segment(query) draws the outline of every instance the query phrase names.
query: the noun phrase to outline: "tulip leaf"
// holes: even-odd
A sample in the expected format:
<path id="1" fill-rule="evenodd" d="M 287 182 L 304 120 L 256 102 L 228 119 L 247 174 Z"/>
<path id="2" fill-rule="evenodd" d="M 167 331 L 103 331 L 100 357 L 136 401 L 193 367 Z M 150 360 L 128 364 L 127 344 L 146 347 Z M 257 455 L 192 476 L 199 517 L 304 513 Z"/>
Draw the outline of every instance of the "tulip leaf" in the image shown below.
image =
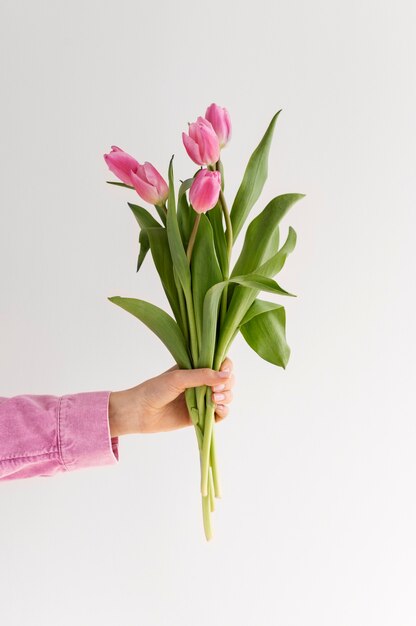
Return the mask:
<path id="1" fill-rule="evenodd" d="M 126 188 L 134 190 L 134 187 L 126 184 L 122 182 L 114 181 L 107 181 L 106 180 L 107 184 L 109 184 Z"/>
<path id="2" fill-rule="evenodd" d="M 148 235 L 145 229 L 141 229 L 139 236 L 139 245 L 140 245 L 136 271 L 137 272 L 139 271 L 144 260 L 150 247 Z"/>
<path id="3" fill-rule="evenodd" d="M 153 227 L 146 230 L 149 240 L 151 252 L 154 262 L 167 298 L 171 307 L 173 313 L 177 321 L 181 320 L 178 298 L 178 294 L 176 289 L 173 271 L 172 259 L 168 242 L 167 231 L 161 227 Z"/>
<path id="4" fill-rule="evenodd" d="M 184 247 L 187 246 L 195 219 L 195 211 L 190 206 L 187 199 L 186 192 L 191 186 L 194 178 L 189 178 L 182 182 L 179 188 L 178 195 L 178 200 L 177 215 L 178 223 Z"/>
<path id="5" fill-rule="evenodd" d="M 148 210 L 138 205 L 127 202 L 128 205 L 141 228 L 158 227 L 162 228 L 161 224 L 152 216 Z"/>
<path id="6" fill-rule="evenodd" d="M 255 292 L 254 301 L 259 291 L 263 291 L 288 296 L 293 295 L 282 289 L 273 279 L 257 274 L 250 274 L 243 276 L 236 276 L 216 284 L 211 287 L 205 295 L 203 309 L 202 340 L 198 367 L 213 367 L 214 359 L 219 304 L 224 287 L 233 282 L 245 287 L 249 287 L 248 292 Z M 251 303 L 244 311 L 237 311 L 232 319 L 229 312 L 227 312 L 226 321 L 228 320 L 234 334 Z M 222 357 L 226 355 L 219 355 Z"/>
<path id="7" fill-rule="evenodd" d="M 227 258 L 227 246 L 223 222 L 223 216 L 220 203 L 218 203 L 214 208 L 207 212 L 207 215 L 212 226 L 215 246 L 218 261 L 224 278 L 226 275 L 228 261 Z"/>
<path id="8" fill-rule="evenodd" d="M 140 246 L 136 271 L 138 272 L 144 260 L 149 249 L 149 241 L 147 232 L 144 230 L 150 227 L 156 227 L 163 228 L 153 217 L 148 210 L 138 205 L 128 203 L 129 206 L 141 229 L 139 237 L 139 242 Z"/>
<path id="9" fill-rule="evenodd" d="M 251 286 L 250 285 L 237 284 L 235 288 L 229 304 L 225 318 L 221 328 L 219 342 L 226 350 L 236 335 L 239 325 L 244 316 L 259 294 L 260 289 L 254 288 L 246 288 Z M 256 269 L 256 273 L 264 277 L 271 277 L 275 275 L 282 269 L 287 257 L 294 249 L 296 242 L 296 232 L 290 227 L 286 241 L 279 251 L 259 267 Z"/>
<path id="10" fill-rule="evenodd" d="M 216 255 L 213 236 L 213 230 L 210 221 L 206 215 L 201 215 L 191 259 L 192 291 L 194 302 L 194 307 L 198 336 L 201 337 L 202 327 L 203 304 L 205 295 L 210 288 L 215 284 L 220 282 L 223 278 Z"/>
<path id="11" fill-rule="evenodd" d="M 285 334 L 286 318 L 284 307 L 275 303 L 256 299 L 247 312 L 240 324 L 240 330 L 243 336 L 250 347 L 265 360 L 281 367 L 286 368 L 290 355 L 290 349 L 287 343 Z"/>
<path id="12" fill-rule="evenodd" d="M 292 253 L 295 247 L 297 238 L 296 233 L 292 227 L 289 227 L 287 239 L 281 249 L 275 254 L 268 259 L 255 271 L 262 275 L 272 277 L 281 271 L 289 254 Z"/>
<path id="13" fill-rule="evenodd" d="M 232 271 L 232 275 L 240 275 L 255 271 L 260 265 L 274 254 L 278 250 L 279 240 L 279 223 L 295 202 L 304 197 L 302 194 L 285 194 L 276 197 L 268 203 L 264 210 L 256 217 L 252 220 L 247 229 L 243 246 L 240 254 Z"/>
<path id="14" fill-rule="evenodd" d="M 158 205 L 154 205 L 156 210 L 157 211 L 162 222 L 164 226 L 166 226 L 167 216 L 166 218 L 167 213 L 166 208 L 165 210 L 164 206 Z"/>
<path id="15" fill-rule="evenodd" d="M 190 295 L 191 285 L 190 270 L 188 261 L 183 244 L 179 228 L 177 217 L 173 176 L 173 156 L 169 165 L 169 192 L 168 203 L 167 222 L 166 227 L 169 245 L 173 264 L 175 268 L 179 280 L 185 293 Z"/>
<path id="16" fill-rule="evenodd" d="M 274 130 L 279 111 L 273 117 L 263 137 L 251 156 L 247 165 L 242 181 L 238 190 L 230 213 L 232 224 L 234 241 L 235 241 L 250 211 L 259 197 L 263 188 L 268 172 L 268 158 Z"/>
<path id="17" fill-rule="evenodd" d="M 174 359 L 180 368 L 190 369 L 192 367 L 184 337 L 178 325 L 173 318 L 160 308 L 146 301 L 130 298 L 116 296 L 108 299 L 140 320 L 152 331 L 160 338 L 172 355 Z"/>

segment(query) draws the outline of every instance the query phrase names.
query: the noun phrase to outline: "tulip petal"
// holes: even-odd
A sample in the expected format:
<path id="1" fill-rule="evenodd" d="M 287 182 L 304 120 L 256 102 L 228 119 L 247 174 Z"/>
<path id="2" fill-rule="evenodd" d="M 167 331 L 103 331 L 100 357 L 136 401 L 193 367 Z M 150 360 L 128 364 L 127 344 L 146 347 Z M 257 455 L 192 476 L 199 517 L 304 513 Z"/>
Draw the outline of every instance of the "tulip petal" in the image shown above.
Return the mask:
<path id="1" fill-rule="evenodd" d="M 190 189 L 190 202 L 194 210 L 198 213 L 204 213 L 212 208 L 217 204 L 221 187 L 221 177 L 218 171 L 213 172 L 205 169 L 198 172 Z"/>
<path id="2" fill-rule="evenodd" d="M 168 185 L 164 179 L 158 171 L 151 163 L 145 162 L 143 166 L 144 171 L 146 179 L 149 183 L 155 187 L 158 193 L 159 199 L 159 203 L 163 202 L 167 199 L 168 193 Z"/>
<path id="3" fill-rule="evenodd" d="M 104 158 L 110 170 L 124 183 L 131 186 L 132 184 L 130 174 L 131 171 L 136 171 L 139 164 L 133 157 L 116 146 L 112 146 L 112 150 L 109 154 L 105 154 Z"/>
<path id="4" fill-rule="evenodd" d="M 201 165 L 203 164 L 200 153 L 198 144 L 194 140 L 194 139 L 189 136 L 185 133 L 182 133 L 182 137 L 185 148 L 189 156 L 196 164 Z"/>
<path id="5" fill-rule="evenodd" d="M 142 199 L 151 204 L 159 204 L 159 196 L 157 192 L 157 189 L 148 183 L 141 179 L 138 175 L 131 171 L 131 178 L 132 184 L 139 195 Z"/>

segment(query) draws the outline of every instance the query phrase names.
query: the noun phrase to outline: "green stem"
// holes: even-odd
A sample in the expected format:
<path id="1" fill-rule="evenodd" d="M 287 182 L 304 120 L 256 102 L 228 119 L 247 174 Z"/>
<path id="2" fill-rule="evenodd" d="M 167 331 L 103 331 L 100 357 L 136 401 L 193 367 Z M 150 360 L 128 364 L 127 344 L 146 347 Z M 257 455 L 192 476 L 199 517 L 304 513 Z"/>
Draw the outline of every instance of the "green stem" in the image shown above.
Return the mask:
<path id="1" fill-rule="evenodd" d="M 228 260 L 229 265 L 230 263 L 233 244 L 233 235 L 232 224 L 230 215 L 223 191 L 221 189 L 219 197 L 225 221 L 226 227 L 226 233 Z M 215 167 L 217 171 L 221 172 L 220 160 L 216 163 Z"/>
<path id="2" fill-rule="evenodd" d="M 204 429 L 205 420 L 205 416 L 206 408 L 205 403 L 206 385 L 201 385 L 203 386 L 198 386 L 195 390 L 196 402 L 199 415 L 199 423 L 202 429 Z"/>
<path id="3" fill-rule="evenodd" d="M 233 239 L 232 224 L 230 215 L 223 191 L 220 190 L 219 198 L 225 222 L 226 228 L 225 234 L 227 243 L 227 265 L 225 273 L 224 280 L 228 280 L 229 276 L 230 267 L 233 243 Z M 227 309 L 228 289 L 228 285 L 226 285 L 223 291 L 221 299 L 220 319 L 220 323 L 222 326 L 226 315 Z M 220 160 L 216 163 L 215 167 L 217 171 L 221 171 Z"/>
<path id="4" fill-rule="evenodd" d="M 203 440 L 203 433 L 198 423 L 196 426 L 195 424 L 195 431 L 197 439 L 198 445 L 198 447 L 200 451 L 202 450 Z"/>
<path id="5" fill-rule="evenodd" d="M 188 316 L 191 345 L 191 350 L 194 368 L 196 366 L 198 359 L 198 355 L 200 339 L 197 329 L 196 324 L 192 292 L 190 289 L 185 291 L 185 297 Z M 201 216 L 199 213 L 195 220 L 192 231 L 187 250 L 187 254 L 188 262 L 190 262 L 196 235 Z"/>
<path id="6" fill-rule="evenodd" d="M 215 491 L 214 487 L 213 476 L 212 467 L 210 467 L 209 470 L 209 492 L 210 506 L 210 510 L 211 512 L 215 511 Z"/>
<path id="7" fill-rule="evenodd" d="M 216 447 L 215 440 L 215 428 L 213 428 L 211 438 L 211 442 L 210 457 L 211 467 L 210 469 L 212 473 L 213 482 L 215 497 L 221 498 L 222 494 L 221 493 L 221 489 L 218 472 L 217 461 Z"/>
<path id="8" fill-rule="evenodd" d="M 211 519 L 210 500 L 209 495 L 202 497 L 203 522 L 205 534 L 207 541 L 211 540 L 213 535 L 211 523 Z"/>
<path id="9" fill-rule="evenodd" d="M 201 219 L 201 215 L 202 214 L 198 213 L 195 218 L 193 227 L 188 244 L 187 251 L 187 257 L 189 262 L 190 262 L 197 232 L 198 228 Z"/>
<path id="10" fill-rule="evenodd" d="M 189 289 L 189 291 L 185 292 L 185 298 L 188 316 L 190 336 L 191 349 L 191 353 L 193 362 L 193 366 L 196 367 L 198 360 L 198 340 L 196 327 L 194 307 L 193 302 L 192 293 Z"/>
<path id="11" fill-rule="evenodd" d="M 166 220 L 167 210 L 166 203 L 161 204 L 163 205 L 155 205 L 155 207 L 162 221 L 162 222 L 166 227 Z"/>
<path id="12" fill-rule="evenodd" d="M 204 429 L 204 434 L 201 463 L 201 492 L 202 496 L 208 496 L 208 480 L 210 461 L 210 453 L 214 420 L 215 406 L 211 398 L 211 387 L 207 387 L 206 396 L 206 411 Z"/>
<path id="13" fill-rule="evenodd" d="M 182 322 L 182 328 L 187 345 L 189 342 L 189 335 L 187 315 L 186 305 L 183 292 L 182 287 L 179 280 L 176 281 L 177 286 L 177 290 L 179 303 Z"/>
<path id="14" fill-rule="evenodd" d="M 190 265 L 194 245 L 198 229 L 199 224 L 201 219 L 201 214 L 197 214 L 197 215 L 194 221 L 193 227 L 188 244 L 187 251 L 187 257 Z M 202 330 L 199 323 L 196 323 L 195 317 L 194 315 L 194 320 L 196 331 L 197 341 L 197 345 L 200 346 L 201 344 L 201 338 Z M 189 298 L 192 299 L 192 293 Z"/>

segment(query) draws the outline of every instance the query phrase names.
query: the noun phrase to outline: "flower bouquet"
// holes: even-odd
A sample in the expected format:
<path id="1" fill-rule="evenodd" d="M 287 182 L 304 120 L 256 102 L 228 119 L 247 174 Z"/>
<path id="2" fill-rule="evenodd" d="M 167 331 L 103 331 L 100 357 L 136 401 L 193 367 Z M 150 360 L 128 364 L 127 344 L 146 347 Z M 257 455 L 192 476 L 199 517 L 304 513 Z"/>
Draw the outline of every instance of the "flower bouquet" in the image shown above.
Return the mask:
<path id="1" fill-rule="evenodd" d="M 158 219 L 145 208 L 133 203 L 128 203 L 140 227 L 137 272 L 150 250 L 173 316 L 147 301 L 117 296 L 109 299 L 148 326 L 163 342 L 180 368 L 212 368 L 218 370 L 239 331 L 251 348 L 265 360 L 284 368 L 288 361 L 290 352 L 285 335 L 285 310 L 281 304 L 258 298 L 261 291 L 283 296 L 291 296 L 272 279 L 283 267 L 296 242 L 296 232 L 290 227 L 285 242 L 280 247 L 279 222 L 295 202 L 302 198 L 303 194 L 285 194 L 273 198 L 248 226 L 240 253 L 235 263 L 231 263 L 233 245 L 260 195 L 267 177 L 269 151 L 276 122 L 279 112 L 275 114 L 259 144 L 250 157 L 241 183 L 229 211 L 224 190 L 224 169 L 220 154 L 231 138 L 231 124 L 228 110 L 211 103 L 204 117 L 199 117 L 182 136 L 184 146 L 189 156 L 199 167 L 195 174 L 182 181 L 176 194 L 172 158 L 169 165 L 168 183 L 148 161 L 142 164 L 115 145 L 105 159 L 109 169 L 122 181 L 110 183 L 134 190 L 146 202 L 155 207 Z M 215 439 L 215 406 L 208 385 L 186 390 L 185 397 L 189 415 L 195 429 L 200 459 L 200 486 L 204 529 L 207 540 L 212 538 L 211 514 L 221 493 Z"/>

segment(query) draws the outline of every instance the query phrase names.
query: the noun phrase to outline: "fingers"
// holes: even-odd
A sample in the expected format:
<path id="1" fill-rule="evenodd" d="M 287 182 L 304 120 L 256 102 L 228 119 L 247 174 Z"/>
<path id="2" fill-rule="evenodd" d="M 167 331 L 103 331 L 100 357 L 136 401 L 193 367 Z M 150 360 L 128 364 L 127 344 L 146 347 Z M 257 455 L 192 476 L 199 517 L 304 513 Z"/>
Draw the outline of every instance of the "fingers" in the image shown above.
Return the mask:
<path id="1" fill-rule="evenodd" d="M 220 404 L 216 406 L 215 412 L 215 416 L 216 422 L 220 421 L 226 417 L 228 416 L 229 411 L 228 407 L 222 404 Z"/>
<path id="2" fill-rule="evenodd" d="M 223 382 L 215 385 L 211 388 L 214 393 L 218 392 L 222 392 L 231 390 L 234 386 L 235 382 L 235 379 L 234 374 L 231 374 L 229 378 Z"/>
<path id="3" fill-rule="evenodd" d="M 205 385 L 213 387 L 229 382 L 231 371 L 228 366 L 223 368 L 218 372 L 209 368 L 203 368 L 186 370 L 178 369 L 166 373 L 170 379 L 170 384 L 180 393 L 188 388 Z"/>
<path id="4" fill-rule="evenodd" d="M 212 394 L 212 398 L 215 403 L 218 404 L 229 404 L 232 400 L 232 392 L 233 391 L 229 390 L 228 391 L 216 392 Z"/>
<path id="5" fill-rule="evenodd" d="M 226 370 L 226 369 L 230 370 L 230 373 L 233 369 L 233 364 L 230 358 L 228 357 L 226 357 L 224 361 L 222 363 L 220 368 L 220 372 L 222 370 Z"/>

